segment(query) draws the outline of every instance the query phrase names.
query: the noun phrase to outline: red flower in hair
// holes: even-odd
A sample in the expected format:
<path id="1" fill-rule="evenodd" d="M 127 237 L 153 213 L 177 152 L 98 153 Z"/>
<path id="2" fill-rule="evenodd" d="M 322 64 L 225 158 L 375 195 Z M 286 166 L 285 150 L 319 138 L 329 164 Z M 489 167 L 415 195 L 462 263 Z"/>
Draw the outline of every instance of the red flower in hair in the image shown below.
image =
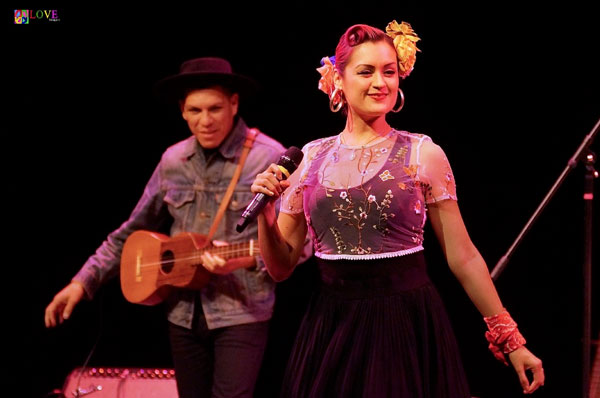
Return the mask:
<path id="1" fill-rule="evenodd" d="M 334 84 L 333 80 L 334 70 L 334 66 L 329 57 L 323 57 L 321 61 L 323 66 L 316 69 L 321 75 L 318 85 L 319 89 L 324 92 L 330 97 L 334 90 Z"/>

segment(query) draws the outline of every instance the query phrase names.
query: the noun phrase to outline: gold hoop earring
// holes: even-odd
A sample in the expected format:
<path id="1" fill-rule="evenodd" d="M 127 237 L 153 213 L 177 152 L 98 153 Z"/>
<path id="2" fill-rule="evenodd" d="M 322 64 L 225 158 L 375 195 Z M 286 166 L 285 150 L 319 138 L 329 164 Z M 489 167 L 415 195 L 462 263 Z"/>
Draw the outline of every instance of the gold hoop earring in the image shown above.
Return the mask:
<path id="1" fill-rule="evenodd" d="M 343 104 L 343 93 L 340 88 L 335 88 L 330 98 L 329 106 L 331 111 L 335 113 L 336 112 L 337 112 L 342 108 Z M 336 98 L 338 95 L 339 92 L 339 102 L 336 103 Z"/>
<path id="2" fill-rule="evenodd" d="M 395 113 L 399 112 L 403 107 L 404 105 L 405 100 L 403 92 L 401 88 L 398 88 L 400 99 L 400 104 L 398 108 L 396 109 L 392 109 L 391 111 Z"/>

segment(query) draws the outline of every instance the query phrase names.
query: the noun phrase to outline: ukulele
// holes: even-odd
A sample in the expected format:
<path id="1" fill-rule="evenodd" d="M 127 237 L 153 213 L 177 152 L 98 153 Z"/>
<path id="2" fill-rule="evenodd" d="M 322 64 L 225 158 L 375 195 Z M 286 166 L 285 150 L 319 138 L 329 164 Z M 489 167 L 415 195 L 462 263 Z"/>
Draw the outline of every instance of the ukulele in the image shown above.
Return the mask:
<path id="1" fill-rule="evenodd" d="M 130 235 L 124 245 L 121 257 L 120 275 L 121 289 L 126 299 L 132 303 L 147 305 L 155 305 L 165 300 L 173 288 L 200 289 L 206 285 L 212 274 L 202 266 L 200 256 L 206 251 L 212 254 L 220 256 L 226 260 L 239 257 L 256 256 L 260 251 L 253 240 L 246 242 L 217 247 L 208 242 L 205 236 L 197 233 L 185 232 L 172 237 L 151 231 L 139 230 Z"/>

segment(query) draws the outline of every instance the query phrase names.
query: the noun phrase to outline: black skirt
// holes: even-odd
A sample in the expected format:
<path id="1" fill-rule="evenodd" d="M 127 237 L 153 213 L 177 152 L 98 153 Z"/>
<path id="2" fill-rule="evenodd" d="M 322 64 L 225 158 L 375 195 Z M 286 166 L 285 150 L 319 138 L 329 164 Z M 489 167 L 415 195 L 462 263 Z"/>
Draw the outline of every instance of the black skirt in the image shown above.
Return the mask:
<path id="1" fill-rule="evenodd" d="M 374 260 L 318 260 L 321 277 L 321 286 L 311 300 L 298 333 L 283 380 L 282 398 L 354 397 L 451 398 L 469 398 L 468 385 L 451 325 L 438 293 L 427 275 L 423 252 L 399 257 Z"/>

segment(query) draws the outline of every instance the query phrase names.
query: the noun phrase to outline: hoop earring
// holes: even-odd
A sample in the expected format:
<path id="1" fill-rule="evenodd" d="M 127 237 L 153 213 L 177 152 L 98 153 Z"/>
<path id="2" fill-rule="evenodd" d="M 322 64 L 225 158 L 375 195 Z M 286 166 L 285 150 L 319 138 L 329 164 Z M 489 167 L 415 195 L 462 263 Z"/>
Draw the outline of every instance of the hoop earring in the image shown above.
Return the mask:
<path id="1" fill-rule="evenodd" d="M 337 88 L 336 87 L 330 98 L 329 106 L 331 111 L 335 113 L 336 112 L 337 112 L 342 108 L 343 104 L 343 95 L 341 89 Z M 336 98 L 338 95 L 339 92 L 339 102 L 336 103 Z"/>
<path id="2" fill-rule="evenodd" d="M 401 88 L 399 88 L 398 91 L 399 91 L 400 99 L 400 104 L 398 108 L 396 109 L 392 109 L 391 111 L 395 113 L 399 112 L 403 107 L 404 105 L 405 100 L 403 92 Z"/>

